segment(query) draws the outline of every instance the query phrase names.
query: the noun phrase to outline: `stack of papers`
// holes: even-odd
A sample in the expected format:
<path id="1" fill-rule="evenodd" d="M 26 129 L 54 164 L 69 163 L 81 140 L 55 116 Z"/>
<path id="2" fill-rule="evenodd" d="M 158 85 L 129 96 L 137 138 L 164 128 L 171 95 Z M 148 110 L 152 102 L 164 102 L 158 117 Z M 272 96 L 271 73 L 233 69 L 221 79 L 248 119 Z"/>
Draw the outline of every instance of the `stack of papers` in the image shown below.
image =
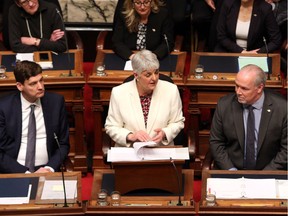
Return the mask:
<path id="1" fill-rule="evenodd" d="M 206 187 L 207 194 L 211 193 L 216 195 L 216 199 L 239 199 L 243 198 L 250 199 L 288 199 L 288 180 L 266 179 L 252 179 L 241 177 L 243 178 L 234 178 L 236 179 L 228 178 L 208 178 L 207 181 L 207 189 Z"/>
<path id="2" fill-rule="evenodd" d="M 168 147 L 160 147 L 154 142 L 135 142 L 133 146 L 133 148 L 121 147 L 113 147 L 109 150 L 108 151 L 107 161 L 109 162 L 132 161 L 155 160 L 171 160 L 169 159 L 178 160 L 189 160 L 189 152 L 187 147 L 178 148 Z"/>

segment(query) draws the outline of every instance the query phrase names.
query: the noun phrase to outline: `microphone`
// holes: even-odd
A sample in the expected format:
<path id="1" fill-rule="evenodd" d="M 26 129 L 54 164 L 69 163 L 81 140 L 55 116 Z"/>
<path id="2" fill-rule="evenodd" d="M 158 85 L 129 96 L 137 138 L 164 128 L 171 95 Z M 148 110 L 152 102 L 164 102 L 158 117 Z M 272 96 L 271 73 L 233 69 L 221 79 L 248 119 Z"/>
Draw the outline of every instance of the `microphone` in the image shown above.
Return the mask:
<path id="1" fill-rule="evenodd" d="M 166 43 L 168 53 L 169 67 L 170 71 L 170 75 L 168 76 L 173 77 L 172 73 L 171 58 L 170 50 L 167 36 L 166 35 L 165 33 L 164 35 L 164 39 Z"/>
<path id="2" fill-rule="evenodd" d="M 268 53 L 268 48 L 266 40 L 266 39 L 263 35 L 263 41 L 265 45 L 265 49 L 267 57 L 268 72 L 268 74 L 267 79 L 270 80 L 269 63 L 268 65 L 269 62 L 268 59 L 269 61 L 269 53 L 268 55 L 269 51 Z"/>
<path id="3" fill-rule="evenodd" d="M 177 170 L 176 166 L 173 159 L 170 157 L 170 162 L 172 163 L 175 173 L 177 177 L 178 187 L 179 192 L 178 197 L 178 201 L 177 206 L 183 206 L 182 202 L 181 201 L 181 192 L 180 179 L 179 174 Z"/>
<path id="4" fill-rule="evenodd" d="M 68 207 L 67 200 L 66 192 L 65 183 L 64 175 L 63 166 L 64 168 L 63 162 L 61 162 L 61 166 L 60 170 L 61 168 L 62 178 L 63 185 L 64 197 L 64 203 L 63 207 Z M 54 134 L 54 139 L 55 139 L 59 149 L 60 154 L 60 158 L 62 161 L 62 156 L 60 146 L 57 135 L 56 134 L 55 132 Z"/>
<path id="5" fill-rule="evenodd" d="M 67 33 L 65 28 L 64 21 L 60 12 L 58 8 L 56 8 L 56 11 L 60 18 L 62 22 L 63 32 L 64 30 L 65 44 L 67 52 L 68 64 L 69 68 L 69 72 L 68 76 L 70 77 L 74 75 L 72 75 L 71 65 L 70 54 L 68 44 Z"/>

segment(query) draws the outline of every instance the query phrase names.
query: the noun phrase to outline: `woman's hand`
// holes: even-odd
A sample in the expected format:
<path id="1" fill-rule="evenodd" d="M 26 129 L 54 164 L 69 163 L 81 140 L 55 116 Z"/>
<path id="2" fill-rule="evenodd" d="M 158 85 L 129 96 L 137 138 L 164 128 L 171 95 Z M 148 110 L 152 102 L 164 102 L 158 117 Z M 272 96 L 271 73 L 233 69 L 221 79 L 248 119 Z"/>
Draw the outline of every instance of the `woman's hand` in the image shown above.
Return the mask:
<path id="1" fill-rule="evenodd" d="M 150 136 L 144 131 L 141 130 L 134 133 L 131 133 L 127 135 L 127 140 L 133 142 L 139 141 L 142 142 L 147 142 L 152 140 Z"/>
<path id="2" fill-rule="evenodd" d="M 64 35 L 65 34 L 64 31 L 59 30 L 61 29 L 57 29 L 53 31 L 50 37 L 50 41 L 56 41 L 62 38 Z"/>

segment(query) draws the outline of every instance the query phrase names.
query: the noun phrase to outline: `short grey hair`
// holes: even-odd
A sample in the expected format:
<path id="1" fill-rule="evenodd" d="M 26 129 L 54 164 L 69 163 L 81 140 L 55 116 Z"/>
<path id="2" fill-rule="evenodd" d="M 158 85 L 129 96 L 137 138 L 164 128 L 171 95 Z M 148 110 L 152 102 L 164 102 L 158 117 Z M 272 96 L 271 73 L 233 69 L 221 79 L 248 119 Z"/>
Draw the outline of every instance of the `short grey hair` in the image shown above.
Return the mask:
<path id="1" fill-rule="evenodd" d="M 256 75 L 255 78 L 254 82 L 255 86 L 259 86 L 261 84 L 265 85 L 267 79 L 266 74 L 259 66 L 253 64 L 249 64 L 244 66 L 243 66 L 240 71 L 243 71 L 251 73 L 253 72 Z"/>
<path id="2" fill-rule="evenodd" d="M 133 70 L 133 71 L 139 75 L 144 71 L 151 70 L 155 70 L 159 69 L 159 62 L 156 55 L 150 51 L 148 50 L 141 50 L 134 55 L 131 62 Z"/>

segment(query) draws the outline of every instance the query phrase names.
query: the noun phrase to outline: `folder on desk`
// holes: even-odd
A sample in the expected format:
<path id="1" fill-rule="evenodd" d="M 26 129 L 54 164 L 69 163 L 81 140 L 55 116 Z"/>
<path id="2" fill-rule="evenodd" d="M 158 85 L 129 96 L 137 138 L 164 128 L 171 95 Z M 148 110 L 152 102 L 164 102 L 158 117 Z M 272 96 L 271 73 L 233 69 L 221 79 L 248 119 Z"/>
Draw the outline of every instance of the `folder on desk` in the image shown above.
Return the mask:
<path id="1" fill-rule="evenodd" d="M 29 178 L 1 178 L 0 181 L 0 197 L 26 197 L 28 193 L 29 188 L 30 180 Z"/>

